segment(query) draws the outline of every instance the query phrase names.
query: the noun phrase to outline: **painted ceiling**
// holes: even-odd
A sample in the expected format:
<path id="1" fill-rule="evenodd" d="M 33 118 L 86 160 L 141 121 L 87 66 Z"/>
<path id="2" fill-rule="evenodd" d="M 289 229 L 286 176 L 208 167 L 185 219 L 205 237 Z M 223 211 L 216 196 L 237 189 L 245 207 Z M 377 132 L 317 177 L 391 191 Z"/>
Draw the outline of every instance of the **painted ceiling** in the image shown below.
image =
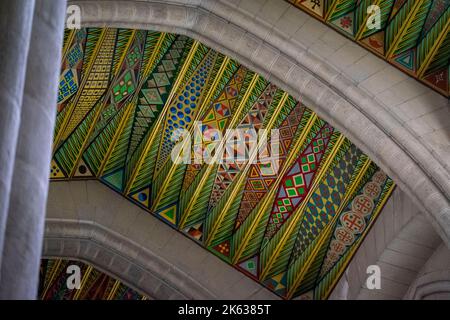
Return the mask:
<path id="1" fill-rule="evenodd" d="M 185 36 L 141 30 L 94 28 L 66 32 L 60 81 L 51 173 L 52 181 L 76 179 L 97 179 L 134 203 L 187 236 L 240 271 L 284 298 L 324 299 L 328 296 L 393 190 L 395 184 L 368 157 L 337 130 L 320 118 L 310 109 L 276 86 L 239 63 Z M 256 149 L 246 149 L 247 161 L 236 161 L 208 164 L 175 164 L 169 154 L 183 137 L 170 136 L 176 128 L 183 128 L 191 132 L 215 129 L 222 133 L 231 128 L 252 129 L 279 129 L 280 159 L 254 163 L 248 160 L 255 157 Z M 193 149 L 207 150 L 213 140 L 201 135 L 199 141 L 193 141 Z M 202 120 L 201 127 L 194 124 L 195 120 Z"/>
<path id="2" fill-rule="evenodd" d="M 450 97 L 450 0 L 286 0 L 328 25 L 384 59 L 401 70 L 424 83 L 445 96 Z M 380 11 L 381 29 L 374 28 L 370 29 L 372 21 L 369 17 L 373 14 L 368 14 L 367 9 L 372 5 L 379 5 Z"/>
<path id="3" fill-rule="evenodd" d="M 125 285 L 120 281 L 115 279 L 93 267 L 80 261 L 57 259 L 42 259 L 40 269 L 40 280 L 38 296 L 40 300 L 145 300 L 148 298 L 142 295 Z M 79 267 L 80 273 L 80 285 L 79 289 L 68 289 L 67 281 L 71 282 L 69 277 L 74 274 L 68 266 L 75 266 Z"/>

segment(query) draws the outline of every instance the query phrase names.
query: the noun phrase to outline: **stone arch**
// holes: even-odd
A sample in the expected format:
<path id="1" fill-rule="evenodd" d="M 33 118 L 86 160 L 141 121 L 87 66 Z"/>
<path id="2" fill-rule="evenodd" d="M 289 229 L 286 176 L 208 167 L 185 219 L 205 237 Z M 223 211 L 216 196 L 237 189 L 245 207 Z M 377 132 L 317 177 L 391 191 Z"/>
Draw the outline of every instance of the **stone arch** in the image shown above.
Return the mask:
<path id="1" fill-rule="evenodd" d="M 119 279 L 129 286 L 155 299 L 281 299 L 274 294 L 207 251 L 180 233 L 117 194 L 106 186 L 95 180 L 58 182 L 50 184 L 43 252 L 44 257 L 53 258 L 58 257 L 82 260 Z"/>
<path id="2" fill-rule="evenodd" d="M 433 254 L 428 260 L 417 277 L 411 285 L 405 296 L 406 299 L 432 300 L 441 299 L 449 299 L 450 295 L 450 255 L 447 249 L 443 244 L 435 250 Z"/>
<path id="3" fill-rule="evenodd" d="M 199 40 L 215 49 L 232 57 L 251 68 L 304 102 L 320 116 L 337 128 L 373 159 L 428 216 L 437 231 L 447 244 L 450 244 L 450 176 L 448 168 L 448 153 L 435 147 L 425 144 L 416 130 L 404 126 L 402 119 L 397 116 L 375 96 L 356 83 L 354 77 L 348 76 L 326 60 L 313 54 L 303 41 L 292 41 L 270 18 L 266 19 L 262 11 L 252 14 L 238 6 L 239 1 L 230 2 L 210 0 L 181 0 L 162 3 L 157 1 L 77 0 L 68 3 L 80 5 L 82 13 L 82 26 L 104 26 L 149 29 L 185 34 Z M 258 0 L 245 1 L 247 7 L 258 7 Z M 443 117 L 447 115 L 445 105 Z M 441 99 L 436 104 L 443 104 Z"/>

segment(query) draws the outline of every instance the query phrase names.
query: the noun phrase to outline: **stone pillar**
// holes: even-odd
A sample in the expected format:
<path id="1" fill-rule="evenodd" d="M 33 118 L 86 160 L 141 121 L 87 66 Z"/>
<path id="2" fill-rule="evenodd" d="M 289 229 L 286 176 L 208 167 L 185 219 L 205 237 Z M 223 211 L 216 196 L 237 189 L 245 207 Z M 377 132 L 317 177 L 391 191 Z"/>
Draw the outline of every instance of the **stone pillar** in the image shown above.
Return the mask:
<path id="1" fill-rule="evenodd" d="M 2 261 L 0 284 L 0 299 L 35 299 L 37 293 L 39 268 L 41 256 L 47 197 L 53 132 L 54 128 L 62 46 L 66 6 L 66 0 L 36 0 L 33 19 L 31 39 L 28 60 L 26 66 L 26 76 L 19 131 L 6 228 Z"/>
<path id="2" fill-rule="evenodd" d="M 0 162 L 0 267 L 2 262 L 1 254 L 3 245 L 9 201 L 13 172 L 13 167 L 19 130 L 23 93 L 32 22 L 34 7 L 34 0 L 16 0 L 14 1 L 4 1 L 0 2 L 0 43 Z"/>

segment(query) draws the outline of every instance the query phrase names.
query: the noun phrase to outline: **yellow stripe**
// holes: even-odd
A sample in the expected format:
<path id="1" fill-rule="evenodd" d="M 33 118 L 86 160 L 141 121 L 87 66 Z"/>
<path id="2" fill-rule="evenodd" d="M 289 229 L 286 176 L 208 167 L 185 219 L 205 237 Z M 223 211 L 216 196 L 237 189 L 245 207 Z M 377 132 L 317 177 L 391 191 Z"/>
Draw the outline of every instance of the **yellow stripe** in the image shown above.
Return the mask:
<path id="1" fill-rule="evenodd" d="M 76 171 L 78 164 L 81 159 L 83 153 L 89 138 L 94 129 L 101 114 L 105 107 L 109 105 L 109 100 L 111 93 L 112 87 L 116 82 L 119 75 L 120 75 L 118 71 L 121 68 L 118 68 L 117 72 L 114 76 L 113 80 L 110 82 L 110 86 L 107 89 L 107 93 L 104 100 L 99 108 L 96 113 L 87 133 L 83 142 L 80 148 L 72 169 L 69 176 L 72 178 Z M 135 40 L 136 32 L 134 29 L 131 34 L 126 47 L 119 61 L 118 66 L 122 66 L 125 59 L 131 46 Z"/>
<path id="2" fill-rule="evenodd" d="M 325 300 L 329 296 L 339 280 L 341 278 L 342 274 L 346 269 L 351 260 L 369 231 L 370 231 L 378 216 L 395 188 L 395 184 L 393 183 L 389 190 L 386 192 L 385 196 L 381 202 L 376 211 L 373 215 L 373 217 L 369 225 L 365 230 L 358 240 L 357 244 L 354 244 L 341 267 L 341 269 L 328 288 L 324 296 Z"/>
<path id="3" fill-rule="evenodd" d="M 59 269 L 61 265 L 62 261 L 62 259 L 57 259 L 54 265 L 47 283 L 45 288 L 41 297 L 44 298 L 46 295 L 56 276 L 59 272 L 60 271 Z"/>
<path id="4" fill-rule="evenodd" d="M 342 201 L 333 218 L 329 223 L 321 234 L 312 252 L 301 269 L 297 274 L 292 285 L 288 290 L 288 299 L 292 298 L 297 288 L 300 284 L 309 269 L 311 265 L 314 261 L 318 253 L 328 236 L 332 229 L 342 212 L 347 206 L 348 202 L 358 186 L 362 178 L 367 171 L 371 163 L 370 159 L 366 159 L 365 163 L 357 174 L 357 176 L 351 185 L 346 192 Z"/>
<path id="5" fill-rule="evenodd" d="M 239 177 L 237 181 L 234 185 L 234 189 L 232 191 L 223 208 L 217 218 L 210 232 L 208 233 L 206 241 L 206 245 L 209 246 L 214 239 L 214 237 L 218 230 L 223 220 L 229 211 L 232 204 L 235 200 L 240 190 L 241 185 L 244 183 L 247 176 L 248 171 L 256 158 L 261 144 L 260 140 L 257 148 L 253 148 L 248 160 L 243 169 L 239 174 Z M 283 93 L 283 95 L 276 107 L 274 112 L 267 126 L 267 130 L 271 130 L 281 111 L 289 96 L 287 93 Z"/>
<path id="6" fill-rule="evenodd" d="M 365 17 L 362 24 L 360 25 L 362 26 L 354 38 L 358 41 L 361 40 L 362 37 L 364 32 L 368 29 L 367 27 L 367 23 L 369 19 L 370 15 L 369 16 L 366 12 L 365 15 Z M 375 5 L 379 7 L 380 7 L 380 4 L 381 0 L 377 0 L 370 4 L 371 5 Z"/>
<path id="7" fill-rule="evenodd" d="M 149 71 L 154 67 L 155 61 L 157 56 L 160 51 L 162 44 L 166 36 L 166 33 L 162 33 L 159 38 L 157 42 L 147 65 L 144 71 L 138 86 L 135 91 L 132 99 L 126 106 L 127 110 L 124 115 L 114 135 L 110 145 L 99 168 L 97 176 L 98 177 L 102 176 L 104 172 L 105 167 L 108 162 L 112 152 L 116 146 L 117 142 L 123 131 L 124 127 L 128 120 L 129 115 L 133 109 L 133 106 L 137 103 L 139 92 L 141 91 L 142 87 L 147 80 Z"/>
<path id="8" fill-rule="evenodd" d="M 60 61 L 64 62 L 66 58 L 69 51 L 69 50 L 73 44 L 73 40 L 77 31 L 73 29 L 73 30 L 70 31 L 67 41 L 64 46 L 63 51 L 62 60 Z"/>
<path id="9" fill-rule="evenodd" d="M 155 211 L 157 209 L 162 197 L 164 196 L 165 192 L 170 186 L 171 180 L 175 172 L 178 167 L 178 160 L 181 156 L 181 153 L 177 155 L 177 156 L 169 171 L 163 184 L 159 190 L 156 198 L 152 206 L 151 211 Z M 197 113 L 193 122 L 194 123 L 203 115 L 203 113 L 208 106 L 209 100 L 210 95 L 208 94 L 205 99 L 203 99 L 202 103 Z M 159 174 L 164 167 L 170 161 L 172 161 L 171 157 L 169 156 L 161 167 L 159 171 L 155 173 L 155 175 Z M 186 139 L 186 140 L 182 142 L 182 150 L 185 150 L 187 145 L 190 143 L 190 139 Z M 222 62 L 221 68 L 219 70 L 223 73 L 225 69 L 225 63 L 228 63 L 228 60 Z M 191 125 L 189 128 L 190 135 L 194 129 L 195 125 Z M 213 65 L 214 65 L 218 57 L 217 52 Z M 218 85 L 218 81 L 213 81 L 216 86 Z M 212 54 L 212 50 L 204 57 L 206 58 L 208 54 Z M 214 75 L 210 74 L 208 78 L 212 77 Z"/>
<path id="10" fill-rule="evenodd" d="M 157 135 L 162 129 L 160 128 L 166 116 L 167 111 L 169 108 L 173 98 L 176 93 L 179 89 L 179 87 L 185 75 L 199 45 L 199 41 L 195 41 L 191 48 L 189 53 L 178 76 L 162 110 L 153 128 L 145 147 L 129 180 L 125 189 L 125 194 L 128 194 L 134 183 L 147 155 L 157 136 Z"/>
<path id="11" fill-rule="evenodd" d="M 258 213 L 249 229 L 246 234 L 242 240 L 238 249 L 233 257 L 233 264 L 237 263 L 241 258 L 242 255 L 254 233 L 255 230 L 259 224 L 262 217 L 268 208 L 273 202 L 273 198 L 277 190 L 278 190 L 279 184 L 287 171 L 292 165 L 295 160 L 297 159 L 299 150 L 303 145 L 310 131 L 314 124 L 318 119 L 317 114 L 312 114 L 292 149 L 289 153 L 285 163 L 281 169 L 280 173 L 277 178 L 275 182 L 272 186 L 270 191 L 264 198 L 261 208 Z"/>
<path id="12" fill-rule="evenodd" d="M 73 300 L 77 300 L 80 298 L 82 291 L 83 293 L 84 287 L 93 269 L 93 267 L 92 266 L 88 266 L 88 267 L 84 275 L 83 275 L 80 287 L 81 288 L 77 290 L 73 298 Z"/>
<path id="13" fill-rule="evenodd" d="M 217 163 L 216 159 L 219 157 L 221 146 L 226 140 L 227 134 L 226 132 L 226 137 L 221 141 L 216 153 L 213 157 L 212 164 L 213 165 L 209 165 L 202 177 L 194 193 L 191 198 L 187 207 L 182 214 L 180 222 L 180 227 L 182 230 L 185 226 L 186 221 L 189 216 L 191 211 L 206 183 L 211 172 L 217 165 L 213 163 Z M 254 88 L 259 77 L 257 74 L 254 74 L 251 82 L 248 89 L 231 119 L 230 122 L 229 128 L 233 128 L 240 119 L 241 118 L 241 114 L 248 100 L 250 95 Z"/>
<path id="14" fill-rule="evenodd" d="M 441 46 L 450 30 L 450 18 L 446 23 L 443 29 L 443 30 L 439 35 L 438 39 L 434 42 L 432 47 L 419 69 L 417 73 L 419 78 L 423 76 L 426 71 L 433 60 L 438 51 L 438 48 Z"/>
<path id="15" fill-rule="evenodd" d="M 109 29 L 105 27 L 102 31 L 95 48 L 86 70 L 85 76 L 83 78 L 76 95 L 69 105 L 65 106 L 69 109 L 65 116 L 63 121 L 54 139 L 53 148 L 53 155 L 60 142 L 62 136 L 67 127 L 69 121 L 73 114 L 73 112 L 77 104 L 82 92 L 93 66 L 97 56 L 101 48 Z"/>
<path id="16" fill-rule="evenodd" d="M 403 38 L 407 32 L 410 26 L 415 20 L 417 14 L 421 7 L 424 2 L 424 0 L 414 0 L 414 4 L 407 16 L 406 21 L 403 22 L 401 26 L 390 47 L 386 54 L 387 59 L 393 58 L 392 57 L 400 42 Z"/>
<path id="17" fill-rule="evenodd" d="M 107 300 L 112 300 L 116 294 L 119 287 L 121 283 L 119 280 L 116 280 L 109 294 L 108 295 Z"/>
<path id="18" fill-rule="evenodd" d="M 322 166 L 317 173 L 313 183 L 308 193 L 304 199 L 301 205 L 293 212 L 291 216 L 291 220 L 285 223 L 289 223 L 289 224 L 286 230 L 283 234 L 279 242 L 274 251 L 270 256 L 265 266 L 263 266 L 261 274 L 260 279 L 265 280 L 267 274 L 271 269 L 272 266 L 279 255 L 284 246 L 287 241 L 292 235 L 298 222 L 303 216 L 306 206 L 322 179 L 328 171 L 328 169 L 337 153 L 342 145 L 345 139 L 339 132 L 339 136 L 330 154 Z"/>

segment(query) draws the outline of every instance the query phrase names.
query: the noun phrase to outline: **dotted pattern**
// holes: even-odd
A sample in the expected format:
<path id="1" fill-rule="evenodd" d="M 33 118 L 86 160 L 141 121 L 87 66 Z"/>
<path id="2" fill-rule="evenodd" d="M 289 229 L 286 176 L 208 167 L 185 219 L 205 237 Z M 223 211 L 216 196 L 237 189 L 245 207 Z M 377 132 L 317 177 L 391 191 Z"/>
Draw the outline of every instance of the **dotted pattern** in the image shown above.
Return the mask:
<path id="1" fill-rule="evenodd" d="M 189 81 L 182 90 L 180 90 L 178 95 L 173 101 L 171 105 L 167 116 L 160 156 L 157 165 L 159 169 L 168 157 L 172 149 L 181 137 L 182 129 L 187 129 L 193 121 L 198 108 L 200 98 L 210 71 L 213 65 L 215 54 L 208 54 L 208 55 L 203 62 L 197 69 Z"/>
<path id="2" fill-rule="evenodd" d="M 58 100 L 58 104 L 65 100 L 72 95 L 78 90 L 78 85 L 76 79 L 76 78 L 72 69 L 70 69 L 66 71 L 66 72 L 62 77 L 59 84 Z"/>

